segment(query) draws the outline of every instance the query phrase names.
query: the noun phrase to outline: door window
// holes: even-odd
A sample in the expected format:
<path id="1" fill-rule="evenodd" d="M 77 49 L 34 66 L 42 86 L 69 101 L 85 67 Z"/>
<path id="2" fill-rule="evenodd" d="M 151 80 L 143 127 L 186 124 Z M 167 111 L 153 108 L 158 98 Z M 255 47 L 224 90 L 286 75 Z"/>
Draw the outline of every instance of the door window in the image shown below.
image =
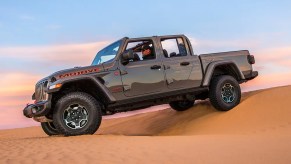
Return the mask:
<path id="1" fill-rule="evenodd" d="M 184 42 L 182 38 L 172 38 L 168 39 L 162 39 L 161 42 L 163 50 L 164 56 L 167 58 L 175 57 L 186 56 L 187 54 L 186 48 Z"/>
<path id="2" fill-rule="evenodd" d="M 129 61 L 130 62 L 134 62 L 138 61 L 147 60 L 155 59 L 156 57 L 155 51 L 154 49 L 153 42 L 150 40 L 145 40 L 141 41 L 137 41 L 129 42 L 126 47 L 126 51 L 128 51 L 132 50 L 134 54 L 134 58 Z"/>

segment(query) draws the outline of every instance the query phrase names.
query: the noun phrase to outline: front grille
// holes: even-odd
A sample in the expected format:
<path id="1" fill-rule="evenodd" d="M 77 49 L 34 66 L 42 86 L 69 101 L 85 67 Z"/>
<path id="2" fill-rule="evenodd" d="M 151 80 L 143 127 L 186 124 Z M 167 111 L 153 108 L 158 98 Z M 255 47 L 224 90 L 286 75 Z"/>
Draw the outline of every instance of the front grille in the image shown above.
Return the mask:
<path id="1" fill-rule="evenodd" d="M 48 84 L 48 81 L 47 80 L 43 80 L 43 81 L 38 82 L 35 87 L 35 96 L 36 102 L 48 100 L 48 94 L 46 93 Z"/>

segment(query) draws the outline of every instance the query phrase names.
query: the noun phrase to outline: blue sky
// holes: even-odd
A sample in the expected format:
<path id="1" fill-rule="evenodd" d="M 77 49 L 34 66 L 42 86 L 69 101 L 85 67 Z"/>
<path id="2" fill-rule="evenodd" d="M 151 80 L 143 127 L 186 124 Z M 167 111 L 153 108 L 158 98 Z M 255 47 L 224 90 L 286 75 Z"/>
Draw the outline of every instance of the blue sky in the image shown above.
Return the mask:
<path id="1" fill-rule="evenodd" d="M 287 42 L 291 35 L 290 31 L 291 27 L 291 16 L 291 1 L 253 1 L 249 0 L 241 1 L 192 1 L 188 0 L 173 1 L 169 0 L 159 1 L 150 0 L 146 1 L 130 1 L 126 0 L 120 1 L 75 1 L 69 0 L 55 1 L 41 1 L 31 0 L 29 1 L 13 0 L 11 1 L 2 1 L 0 7 L 0 46 L 13 46 L 42 45 L 61 44 L 90 42 L 99 40 L 120 38 L 124 36 L 134 37 L 152 35 L 158 35 L 184 33 L 196 38 L 216 40 L 232 40 L 271 36 L 275 36 L 276 42 L 275 44 Z M 272 38 L 265 38 L 270 42 L 264 43 L 267 45 L 272 44 Z M 286 37 L 276 37 L 283 34 Z"/>

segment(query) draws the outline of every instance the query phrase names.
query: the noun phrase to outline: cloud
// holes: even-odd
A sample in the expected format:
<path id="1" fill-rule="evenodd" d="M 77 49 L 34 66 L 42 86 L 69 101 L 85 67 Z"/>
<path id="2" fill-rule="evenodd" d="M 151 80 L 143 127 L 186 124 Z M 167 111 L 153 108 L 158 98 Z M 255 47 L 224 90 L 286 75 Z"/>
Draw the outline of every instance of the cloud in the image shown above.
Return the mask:
<path id="1" fill-rule="evenodd" d="M 42 46 L 14 47 L 5 47 L 0 48 L 0 63 L 2 67 L 0 71 L 1 75 L 0 84 L 0 109 L 12 109 L 19 108 L 19 106 L 24 106 L 26 103 L 31 102 L 31 96 L 34 91 L 35 83 L 42 78 L 55 71 L 52 69 L 61 68 L 63 69 L 69 66 L 75 66 L 90 65 L 92 60 L 95 56 L 98 50 L 99 50 L 111 42 L 109 41 L 100 42 L 79 44 L 60 45 Z M 49 74 L 40 73 L 39 70 L 43 70 Z"/>
<path id="2" fill-rule="evenodd" d="M 37 64 L 38 62 L 47 65 L 62 65 L 69 64 L 77 66 L 85 65 L 89 65 L 95 56 L 98 51 L 105 46 L 111 42 L 109 41 L 102 41 L 104 42 L 99 42 L 79 44 L 60 45 L 42 46 L 19 47 L 8 47 L 0 48 L 0 57 L 5 58 L 10 58 L 12 62 L 14 60 L 21 61 L 33 61 Z"/>
<path id="3" fill-rule="evenodd" d="M 259 46 L 260 42 L 260 40 L 259 39 L 255 40 L 256 39 L 251 40 L 247 39 L 243 39 L 223 40 L 214 40 L 198 39 L 193 37 L 189 37 L 189 39 L 192 45 L 193 49 L 193 50 L 199 54 L 206 53 L 218 52 L 225 51 L 238 50 L 253 49 Z"/>
<path id="4" fill-rule="evenodd" d="M 274 87 L 281 86 L 291 85 L 291 71 L 289 72 L 285 72 L 273 74 L 266 74 L 260 75 L 256 78 L 246 83 L 243 83 L 241 86 L 243 91 L 247 91 L 263 89 L 268 88 Z"/>
<path id="5" fill-rule="evenodd" d="M 6 129 L 17 128 L 34 126 L 38 126 L 41 124 L 31 119 L 29 119 L 24 116 L 23 117 L 22 110 L 24 107 L 24 105 L 21 105 L 16 108 L 12 109 L 1 109 L 0 120 L 0 129 Z"/>
<path id="6" fill-rule="evenodd" d="M 291 68 L 291 60 L 281 60 L 283 61 L 279 61 L 278 64 L 281 64 L 279 65 L 283 66 Z"/>
<path id="7" fill-rule="evenodd" d="M 263 62 L 269 62 L 276 63 L 280 65 L 284 61 L 291 61 L 291 47 L 289 46 L 281 46 L 279 47 L 273 47 L 261 49 L 259 49 L 255 51 L 255 55 L 257 59 Z"/>
<path id="8" fill-rule="evenodd" d="M 41 78 L 41 75 L 30 74 L 18 72 L 11 72 L 13 73 L 5 74 L 1 75 L 0 86 L 0 112 L 3 114 L 0 114 L 1 121 L 0 125 L 0 129 L 11 125 L 12 126 L 16 127 L 18 126 L 22 127 L 20 123 L 24 121 L 24 124 L 26 121 L 22 113 L 22 109 L 24 108 L 27 103 L 33 103 L 32 99 L 31 101 L 31 96 L 34 92 L 35 83 Z"/>
<path id="9" fill-rule="evenodd" d="M 10 72 L 6 74 L 2 74 L 1 76 L 0 87 L 1 85 L 0 92 L 0 97 L 6 96 L 25 95 L 32 92 L 34 90 L 34 86 L 37 81 L 41 79 L 42 75 L 37 75 L 30 73 L 31 74 L 19 72 Z"/>
<path id="10" fill-rule="evenodd" d="M 254 55 L 256 60 L 256 65 L 255 63 L 254 68 L 258 69 L 261 75 L 280 74 L 284 72 L 285 73 L 290 73 L 291 71 L 291 48 L 286 46 L 280 46 L 276 47 L 268 47 L 264 49 L 260 49 L 254 50 L 252 54 Z M 280 80 L 286 81 L 287 79 L 284 78 Z M 265 81 L 265 83 L 269 83 L 269 81 Z"/>

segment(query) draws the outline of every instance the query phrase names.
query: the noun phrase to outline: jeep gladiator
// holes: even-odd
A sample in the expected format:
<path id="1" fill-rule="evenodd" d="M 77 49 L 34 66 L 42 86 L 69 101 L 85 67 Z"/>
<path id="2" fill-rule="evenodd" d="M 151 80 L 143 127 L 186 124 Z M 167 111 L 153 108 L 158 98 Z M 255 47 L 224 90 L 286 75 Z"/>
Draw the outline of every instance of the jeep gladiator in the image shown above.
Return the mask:
<path id="1" fill-rule="evenodd" d="M 254 56 L 250 55 L 248 50 L 195 55 L 189 40 L 185 35 L 168 35 L 166 36 L 157 36 L 137 38 L 131 38 L 125 37 L 111 44 L 98 52 L 90 66 L 73 68 L 59 71 L 38 81 L 35 86 L 35 92 L 31 98 L 36 102 L 33 104 L 29 104 L 24 108 L 23 112 L 26 117 L 32 118 L 36 121 L 41 122 L 41 126 L 45 133 L 49 135 L 57 135 L 61 134 L 67 136 L 89 134 L 95 133 L 101 124 L 102 116 L 127 111 L 138 109 L 155 105 L 169 103 L 172 109 L 178 111 L 183 111 L 191 108 L 197 99 L 203 100 L 208 98 L 211 103 L 217 110 L 226 111 L 231 109 L 240 103 L 241 95 L 240 84 L 258 76 L 258 72 L 253 70 L 252 66 L 255 62 Z M 150 49 L 151 54 L 151 58 L 146 58 L 143 47 Z"/>

